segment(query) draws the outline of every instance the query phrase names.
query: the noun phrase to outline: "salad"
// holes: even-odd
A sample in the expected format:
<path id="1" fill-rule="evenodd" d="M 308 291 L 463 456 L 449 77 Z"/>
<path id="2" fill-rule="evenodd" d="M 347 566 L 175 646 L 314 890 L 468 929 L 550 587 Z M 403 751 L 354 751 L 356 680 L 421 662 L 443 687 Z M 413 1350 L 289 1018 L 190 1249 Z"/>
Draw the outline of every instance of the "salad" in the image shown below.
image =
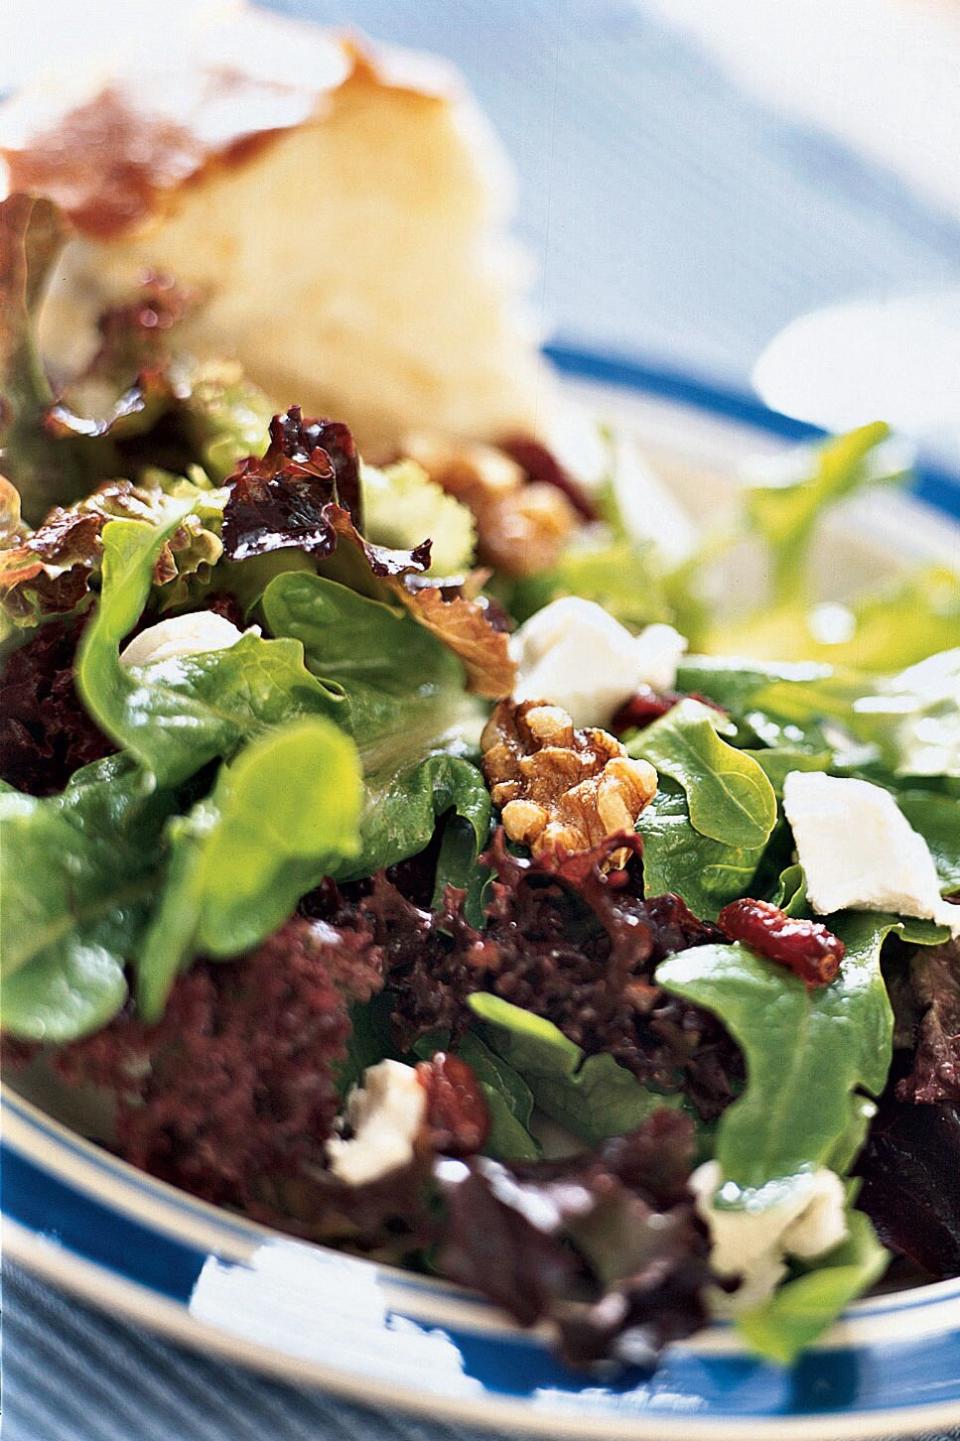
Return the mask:
<path id="1" fill-rule="evenodd" d="M 572 1364 L 651 1366 L 662 1346 L 728 1314 L 758 1353 L 788 1364 L 860 1293 L 960 1274 L 960 948 L 960 585 L 938 566 L 890 578 L 845 605 L 814 606 L 811 574 L 823 515 L 853 494 L 907 479 L 902 451 L 879 422 L 808 450 L 743 490 L 737 519 L 678 562 L 629 520 L 614 440 L 606 480 L 587 493 L 560 456 L 524 435 L 487 447 L 413 434 L 398 453 L 360 458 L 347 423 L 276 408 L 232 363 L 197 365 L 176 340 L 185 298 L 162 276 L 101 318 L 99 350 L 84 376 L 60 387 L 38 362 L 32 322 L 62 236 L 54 208 L 16 196 L 4 205 L 11 246 L 0 335 L 3 443 L 2 522 L 3 1028 L 8 1067 L 50 1070 L 90 1101 L 91 1132 L 118 1155 L 175 1185 L 295 1234 L 450 1278 L 482 1291 L 524 1325 L 547 1323 Z M 724 560 L 747 540 L 766 557 L 770 584 L 759 611 L 716 595 Z"/>

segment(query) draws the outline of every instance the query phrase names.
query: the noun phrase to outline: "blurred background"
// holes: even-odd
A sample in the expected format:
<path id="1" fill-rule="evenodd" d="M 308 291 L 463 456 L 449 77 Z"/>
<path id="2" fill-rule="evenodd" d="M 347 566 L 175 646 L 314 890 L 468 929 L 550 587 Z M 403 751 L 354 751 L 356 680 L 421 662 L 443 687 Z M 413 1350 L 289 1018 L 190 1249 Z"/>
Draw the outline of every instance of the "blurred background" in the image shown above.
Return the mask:
<path id="1" fill-rule="evenodd" d="M 795 411 L 837 408 L 836 386 L 892 392 L 906 423 L 941 430 L 960 405 L 942 347 L 953 343 L 953 377 L 960 366 L 960 8 L 951 0 L 618 0 L 272 0 L 273 8 L 448 56 L 464 71 L 513 157 L 520 181 L 517 229 L 536 260 L 535 303 L 545 333 L 597 349 L 618 351 L 740 386 L 748 385 L 761 352 L 787 323 L 809 311 L 842 302 L 900 303 L 891 316 L 858 317 L 858 349 L 832 331 L 796 341 L 836 375 L 806 378 L 820 396 L 793 395 L 796 359 L 775 357 L 760 381 L 773 401 Z M 0 88 L 11 89 L 32 72 L 135 46 L 162 50 L 177 19 L 230 9 L 224 0 L 3 0 L 0 10 Z M 921 321 L 904 319 L 902 297 L 919 298 Z M 838 413 L 808 417 L 848 423 L 844 400 Z"/>

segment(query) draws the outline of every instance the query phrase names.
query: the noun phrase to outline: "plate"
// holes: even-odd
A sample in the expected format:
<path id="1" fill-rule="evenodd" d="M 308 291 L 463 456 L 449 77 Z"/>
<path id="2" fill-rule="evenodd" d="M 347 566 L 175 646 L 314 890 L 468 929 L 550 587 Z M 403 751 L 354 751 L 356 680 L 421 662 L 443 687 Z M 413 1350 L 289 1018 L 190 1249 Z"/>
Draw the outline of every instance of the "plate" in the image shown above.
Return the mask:
<path id="1" fill-rule="evenodd" d="M 6 1087 L 2 1144 L 4 1240 L 7 1257 L 111 1312 L 166 1334 L 175 1340 L 302 1384 L 317 1385 L 370 1405 L 415 1410 L 442 1419 L 551 1435 L 627 1441 L 858 1438 L 911 1433 L 960 1422 L 960 1279 L 860 1302 L 789 1371 L 747 1354 L 731 1327 L 720 1324 L 666 1352 L 654 1376 L 623 1375 L 607 1382 L 567 1369 L 551 1353 L 544 1334 L 518 1330 L 489 1304 L 457 1287 L 293 1240 L 199 1201 L 118 1161 Z M 723 504 L 736 485 L 736 464 L 747 453 L 772 453 L 819 432 L 740 395 L 702 385 L 691 377 L 563 347 L 549 350 L 571 393 L 639 440 L 684 506 L 702 512 Z M 960 476 L 922 469 L 913 496 L 877 495 L 836 517 L 820 553 L 824 595 L 841 594 L 852 578 L 921 558 L 960 561 L 960 529 L 943 515 L 960 516 Z"/>

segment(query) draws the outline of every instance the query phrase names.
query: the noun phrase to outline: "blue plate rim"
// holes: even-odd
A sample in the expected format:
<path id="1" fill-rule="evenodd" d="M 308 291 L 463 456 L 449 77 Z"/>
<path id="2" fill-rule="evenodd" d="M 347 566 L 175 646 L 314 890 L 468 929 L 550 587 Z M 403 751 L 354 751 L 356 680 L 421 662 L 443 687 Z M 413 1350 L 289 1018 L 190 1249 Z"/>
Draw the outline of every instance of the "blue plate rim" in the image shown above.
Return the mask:
<path id="1" fill-rule="evenodd" d="M 94 1245 L 87 1206 L 99 1207 L 98 1228 L 112 1233 L 130 1222 L 121 1210 L 98 1199 L 88 1182 L 68 1181 L 55 1165 L 37 1160 L 28 1142 L 13 1143 L 5 1130 L 0 1146 L 7 1255 L 84 1298 L 187 1343 L 292 1379 L 312 1381 L 349 1398 L 391 1404 L 434 1417 L 566 1435 L 649 1438 L 673 1436 L 723 1438 L 869 1437 L 960 1423 L 960 1288 L 929 1288 L 934 1314 L 945 1301 L 951 1323 L 917 1344 L 834 1340 L 811 1353 L 813 1367 L 869 1369 L 881 1355 L 883 1369 L 898 1366 L 903 1351 L 911 1379 L 901 1400 L 834 1408 L 816 1400 L 817 1374 L 784 1402 L 783 1371 L 722 1348 L 728 1363 L 765 1377 L 779 1408 L 727 1409 L 713 1397 L 709 1414 L 652 1409 L 624 1413 L 624 1394 L 544 1363 L 564 1394 L 551 1409 L 536 1408 L 501 1379 L 507 1350 L 521 1354 L 521 1368 L 547 1356 L 541 1342 L 502 1323 L 478 1345 L 475 1319 L 493 1311 L 485 1303 L 458 1295 L 457 1289 L 390 1271 L 391 1315 L 414 1324 L 425 1314 L 419 1300 L 437 1302 L 452 1295 L 455 1323 L 438 1327 L 456 1345 L 472 1350 L 485 1393 L 477 1402 L 420 1393 L 299 1361 L 195 1322 L 184 1290 L 201 1264 L 245 1265 L 233 1258 L 238 1237 L 268 1232 L 239 1218 L 218 1216 L 214 1209 L 139 1173 L 74 1135 L 69 1146 L 145 1198 L 154 1195 L 220 1231 L 224 1245 L 206 1250 L 174 1240 L 160 1227 L 137 1220 L 113 1248 Z M 826 434 L 820 428 L 772 410 L 748 393 L 635 357 L 600 352 L 556 342 L 544 351 L 562 376 L 619 388 L 786 440 L 812 440 Z M 920 466 L 913 494 L 939 510 L 960 517 L 960 477 L 935 467 Z M 44 1128 L 20 1099 L 8 1096 L 4 1106 L 40 1139 Z M 874 1309 L 874 1318 L 917 1311 L 926 1301 L 913 1292 L 914 1302 Z M 607 1398 L 601 1409 L 569 1410 L 578 1395 L 599 1392 Z M 719 1384 L 718 1395 L 743 1389 L 743 1375 L 732 1370 Z M 171 1266 L 166 1288 L 157 1281 L 156 1251 L 161 1242 L 170 1246 L 159 1262 Z M 56 1123 L 46 1122 L 47 1144 L 69 1154 Z M 701 1368 L 710 1366 L 709 1345 L 706 1364 L 695 1348 L 675 1348 Z M 939 1396 L 917 1405 L 912 1397 L 925 1391 Z M 350 1257 L 355 1266 L 369 1268 L 373 1263 Z M 954 1370 L 944 1383 L 941 1365 Z"/>

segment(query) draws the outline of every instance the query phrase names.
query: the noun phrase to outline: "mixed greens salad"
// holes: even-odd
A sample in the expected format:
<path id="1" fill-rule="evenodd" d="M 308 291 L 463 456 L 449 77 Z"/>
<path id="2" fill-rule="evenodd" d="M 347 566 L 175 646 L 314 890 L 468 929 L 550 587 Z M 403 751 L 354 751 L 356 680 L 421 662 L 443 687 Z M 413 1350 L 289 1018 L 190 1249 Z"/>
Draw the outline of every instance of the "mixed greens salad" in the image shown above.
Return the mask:
<path id="1" fill-rule="evenodd" d="M 85 376 L 58 390 L 37 359 L 33 320 L 60 237 L 54 210 L 15 196 L 4 215 L 12 245 L 0 329 L 3 401 L 2 619 L 3 1027 L 10 1065 L 51 1069 L 95 1100 L 104 1144 L 158 1176 L 295 1233 L 448 1276 L 484 1291 L 524 1325 L 547 1320 L 573 1363 L 649 1365 L 662 1346 L 727 1313 L 758 1352 L 788 1364 L 862 1291 L 960 1273 L 960 950 L 960 611 L 960 577 L 936 566 L 888 578 L 843 606 L 813 603 L 818 528 L 832 505 L 908 476 L 900 449 L 878 423 L 797 454 L 744 492 L 737 516 L 677 564 L 657 545 L 657 514 L 641 532 L 626 520 L 614 445 L 603 484 L 584 491 L 569 459 L 518 436 L 486 449 L 419 435 L 398 455 L 361 460 L 347 425 L 275 409 L 232 365 L 199 366 L 177 348 L 181 295 L 160 276 L 101 322 L 102 343 Z M 747 540 L 766 555 L 770 585 L 759 610 L 716 597 L 724 557 Z"/>

